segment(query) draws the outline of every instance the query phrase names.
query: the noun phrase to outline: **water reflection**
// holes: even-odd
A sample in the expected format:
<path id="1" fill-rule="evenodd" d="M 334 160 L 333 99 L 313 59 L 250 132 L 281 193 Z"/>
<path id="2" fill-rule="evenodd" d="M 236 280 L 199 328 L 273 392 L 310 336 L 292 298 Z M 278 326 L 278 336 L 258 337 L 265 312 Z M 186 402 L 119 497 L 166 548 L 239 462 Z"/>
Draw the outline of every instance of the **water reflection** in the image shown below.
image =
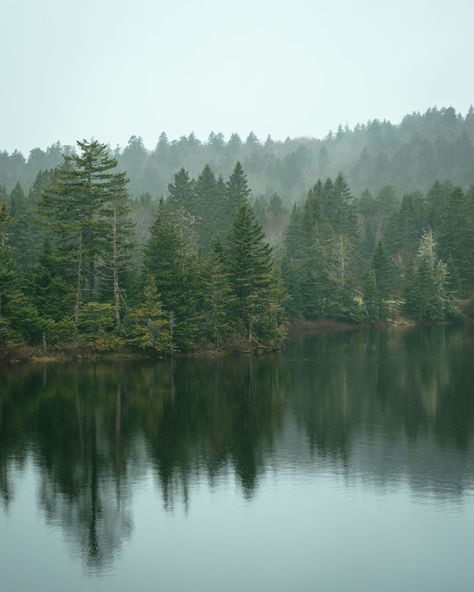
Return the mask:
<path id="1" fill-rule="evenodd" d="M 244 497 L 251 499 L 263 474 L 270 468 L 276 473 L 291 470 L 296 482 L 304 475 L 328 475 L 348 485 L 359 483 L 385 491 L 407 482 L 415 495 L 423 499 L 459 500 L 473 486 L 474 376 L 472 335 L 458 329 L 443 329 L 394 331 L 317 336 L 302 331 L 292 337 L 285 354 L 251 358 L 115 364 L 26 365 L 0 370 L 0 495 L 6 512 L 15 494 L 15 476 L 31 458 L 39 478 L 38 503 L 48 523 L 59 523 L 89 567 L 97 570 L 110 563 L 122 544 L 133 533 L 132 501 L 141 480 L 152 470 L 166 508 L 172 510 L 176 503 L 192 504 L 193 485 L 204 478 L 212 485 L 229 475 L 236 475 Z"/>

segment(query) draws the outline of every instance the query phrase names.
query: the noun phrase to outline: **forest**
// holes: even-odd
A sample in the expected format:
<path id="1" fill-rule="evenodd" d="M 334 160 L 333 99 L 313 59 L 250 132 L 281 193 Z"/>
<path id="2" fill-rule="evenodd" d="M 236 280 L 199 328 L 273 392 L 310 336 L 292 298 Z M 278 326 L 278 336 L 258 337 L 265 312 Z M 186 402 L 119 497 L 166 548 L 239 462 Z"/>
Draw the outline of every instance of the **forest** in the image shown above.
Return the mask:
<path id="1" fill-rule="evenodd" d="M 288 176 L 283 160 L 275 160 L 272 171 L 249 151 L 249 140 L 233 153 L 221 139 L 199 144 L 194 153 L 208 160 L 197 173 L 178 158 L 178 144 L 159 139 L 175 160 L 144 151 L 142 166 L 133 160 L 131 144 L 120 153 L 95 140 L 78 142 L 74 149 L 55 146 L 41 156 L 33 151 L 26 163 L 19 154 L 1 155 L 0 226 L 0 342 L 5 353 L 26 346 L 78 354 L 125 351 L 159 356 L 206 351 L 259 351 L 280 349 L 285 337 L 285 322 L 296 320 L 328 320 L 354 324 L 460 321 L 471 315 L 474 284 L 474 185 L 470 131 L 474 130 L 472 109 L 465 118 L 444 109 L 406 117 L 399 127 L 377 123 L 383 147 L 394 146 L 410 131 L 412 144 L 422 129 L 432 134 L 431 145 L 448 146 L 464 146 L 461 157 L 420 173 L 411 190 L 404 190 L 419 162 L 409 157 L 404 181 L 392 161 L 387 178 L 373 161 L 378 180 L 338 172 L 325 177 L 316 166 L 313 179 L 301 195 L 308 171 L 302 171 L 296 184 Z M 367 142 L 374 132 L 373 123 L 329 137 L 318 147 L 347 146 L 362 134 Z M 164 192 L 161 181 L 153 185 L 145 172 L 152 161 L 163 166 L 177 165 Z M 261 146 L 255 138 L 255 148 L 264 160 L 272 153 L 267 143 Z M 341 164 L 343 151 L 334 151 L 334 166 Z M 442 175 L 450 171 L 452 180 L 436 180 L 436 171 Z M 33 161 L 39 169 L 29 184 Z M 288 183 L 292 191 L 285 192 L 278 178 Z M 213 141 L 218 143 L 214 161 L 211 156 Z M 257 170 L 261 180 L 255 186 L 252 181 Z"/>
<path id="2" fill-rule="evenodd" d="M 454 184 L 469 187 L 474 181 L 474 110 L 472 106 L 465 115 L 457 112 L 451 107 L 438 109 L 434 107 L 421 114 L 416 112 L 405 116 L 399 125 L 375 119 L 351 128 L 342 124 L 323 139 L 301 137 L 279 141 L 269 137 L 260 139 L 252 132 L 242 138 L 236 133 L 225 139 L 222 133 L 212 131 L 204 143 L 193 134 L 170 140 L 163 131 L 152 150 L 148 150 L 140 136 L 132 136 L 125 147 L 110 147 L 112 156 L 118 160 L 120 170 L 126 170 L 130 180 L 129 189 L 133 198 L 148 194 L 156 198 L 166 195 L 168 185 L 177 169 L 184 167 L 195 178 L 208 163 L 217 176 L 229 177 L 237 161 L 241 162 L 247 174 L 252 193 L 269 200 L 273 193 L 278 193 L 287 207 L 300 199 L 317 180 L 335 176 L 342 171 L 354 194 L 358 195 L 366 189 L 377 193 L 384 185 L 390 185 L 400 194 L 416 190 L 426 192 L 437 179 L 450 179 Z M 0 183 L 9 193 L 19 181 L 24 191 L 29 191 L 40 171 L 54 168 L 63 162 L 63 154 L 71 154 L 75 147 L 56 143 L 45 149 L 35 148 L 25 157 L 20 151 L 0 151 Z"/>

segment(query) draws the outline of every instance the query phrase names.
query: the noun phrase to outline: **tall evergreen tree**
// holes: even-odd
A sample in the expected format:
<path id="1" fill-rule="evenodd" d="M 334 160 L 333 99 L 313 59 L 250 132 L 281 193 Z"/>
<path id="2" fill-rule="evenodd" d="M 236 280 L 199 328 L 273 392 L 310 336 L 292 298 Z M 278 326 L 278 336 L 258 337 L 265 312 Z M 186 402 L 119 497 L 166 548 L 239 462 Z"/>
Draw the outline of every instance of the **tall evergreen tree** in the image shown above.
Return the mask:
<path id="1" fill-rule="evenodd" d="M 140 349 L 156 354 L 170 353 L 172 345 L 169 324 L 169 320 L 162 306 L 153 278 L 149 278 L 145 284 L 143 301 L 141 305 L 131 313 L 131 343 Z"/>
<path id="2" fill-rule="evenodd" d="M 11 233 L 11 244 L 18 267 L 25 274 L 29 272 L 34 263 L 35 253 L 35 245 L 34 241 L 35 229 L 33 218 L 33 212 L 30 201 L 25 195 L 19 183 L 17 183 L 11 193 L 9 198 L 10 206 L 10 214 L 12 218 Z"/>
<path id="3" fill-rule="evenodd" d="M 169 198 L 171 204 L 175 207 L 185 209 L 191 214 L 195 214 L 195 197 L 194 180 L 191 179 L 187 170 L 181 168 L 174 176 L 174 183 L 170 183 L 168 186 Z"/>
<path id="4" fill-rule="evenodd" d="M 200 322 L 198 304 L 201 298 L 201 293 L 199 261 L 195 245 L 190 242 L 184 230 L 180 214 L 166 200 L 161 200 L 156 218 L 150 230 L 150 239 L 145 249 L 144 270 L 146 277 L 150 277 L 154 280 L 156 289 L 159 294 L 170 323 L 170 335 L 172 347 L 181 351 L 190 350 L 196 343 Z"/>
<path id="5" fill-rule="evenodd" d="M 230 281 L 230 275 L 227 270 L 225 264 L 223 247 L 220 241 L 216 240 L 213 245 L 213 249 L 209 257 L 204 270 L 204 311 L 203 315 L 205 328 L 208 337 L 214 345 L 218 348 L 222 347 L 228 338 L 230 338 L 235 328 L 232 316 L 233 307 L 236 302 Z"/>
<path id="6" fill-rule="evenodd" d="M 235 312 L 243 338 L 249 342 L 259 344 L 272 343 L 278 340 L 280 336 L 281 308 L 281 301 L 277 300 L 273 288 L 273 277 L 275 272 L 272 257 L 272 251 L 265 239 L 262 229 L 247 201 L 243 201 L 237 211 L 227 247 L 227 263 L 231 284 L 236 297 Z"/>
<path id="7" fill-rule="evenodd" d="M 116 172 L 117 160 L 110 157 L 107 146 L 96 141 L 87 141 L 78 142 L 79 154 L 66 155 L 64 163 L 57 170 L 56 183 L 44 191 L 40 205 L 40 210 L 46 223 L 54 232 L 57 244 L 62 250 L 63 267 L 67 281 L 75 284 L 74 314 L 77 322 L 83 302 L 97 301 L 107 282 L 108 270 L 113 269 L 113 292 L 117 297 L 117 271 L 119 267 L 119 234 L 123 238 L 127 233 L 119 229 L 119 224 L 123 223 L 127 215 L 126 192 L 126 178 L 124 174 Z M 116 297 L 115 306 L 116 320 L 119 313 Z"/>
<path id="8" fill-rule="evenodd" d="M 247 200 L 250 195 L 250 190 L 248 186 L 247 178 L 240 162 L 238 160 L 226 186 L 226 195 L 227 209 L 229 221 L 232 221 L 236 212 L 242 203 Z"/>
<path id="9" fill-rule="evenodd" d="M 431 232 L 423 234 L 418 252 L 412 266 L 408 269 L 405 281 L 406 307 L 408 313 L 418 320 L 435 322 L 444 319 L 450 308 L 450 304 L 446 288 L 447 284 L 447 271 L 446 264 L 439 260 L 436 253 L 436 246 Z"/>
<path id="10" fill-rule="evenodd" d="M 217 183 L 215 175 L 209 165 L 206 165 L 202 172 L 196 180 L 195 185 L 195 199 L 196 207 L 195 211 L 198 218 L 198 225 L 199 247 L 204 254 L 210 251 L 212 240 L 219 230 L 221 221 L 219 214 L 220 207 L 219 198 L 217 191 Z"/>

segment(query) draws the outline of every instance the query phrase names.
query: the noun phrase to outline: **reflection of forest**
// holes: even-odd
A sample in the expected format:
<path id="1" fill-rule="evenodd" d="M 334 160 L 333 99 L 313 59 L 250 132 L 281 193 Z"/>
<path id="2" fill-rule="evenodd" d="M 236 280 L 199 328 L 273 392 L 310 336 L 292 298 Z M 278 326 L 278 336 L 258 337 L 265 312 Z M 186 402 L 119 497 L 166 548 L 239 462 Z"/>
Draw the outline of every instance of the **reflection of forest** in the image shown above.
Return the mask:
<path id="1" fill-rule="evenodd" d="M 349 480 L 362 480 L 383 488 L 404 479 L 414 490 L 444 497 L 460 496 L 473 482 L 474 399 L 471 394 L 474 375 L 472 341 L 467 333 L 450 328 L 405 332 L 353 333 L 323 338 L 301 334 L 293 338 L 284 355 L 234 359 L 161 361 L 154 363 L 52 365 L 43 367 L 28 365 L 5 369 L 0 374 L 0 493 L 6 506 L 14 494 L 13 467 L 21 467 L 31 456 L 40 477 L 39 502 L 49 521 L 58 521 L 76 544 L 91 567 L 106 565 L 132 529 L 131 503 L 134 486 L 150 469 L 156 475 L 167 508 L 180 499 L 187 503 L 194 479 L 204 476 L 212 483 L 228 471 L 236 475 L 245 496 L 251 496 L 266 466 L 292 465 L 299 473 L 337 468 Z"/>

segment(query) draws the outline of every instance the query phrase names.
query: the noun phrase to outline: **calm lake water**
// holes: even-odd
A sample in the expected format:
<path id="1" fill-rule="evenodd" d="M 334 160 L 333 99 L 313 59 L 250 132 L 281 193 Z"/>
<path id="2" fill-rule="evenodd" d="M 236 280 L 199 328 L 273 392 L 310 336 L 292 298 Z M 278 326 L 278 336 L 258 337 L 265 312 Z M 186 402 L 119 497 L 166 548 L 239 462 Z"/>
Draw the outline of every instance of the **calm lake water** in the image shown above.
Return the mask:
<path id="1" fill-rule="evenodd" d="M 464 329 L 434 329 L 293 336 L 282 355 L 175 361 L 1 366 L 0 371 L 0 590 L 7 592 L 146 591 L 221 592 L 337 591 L 346 592 L 471 592 L 474 588 L 474 336 Z"/>

